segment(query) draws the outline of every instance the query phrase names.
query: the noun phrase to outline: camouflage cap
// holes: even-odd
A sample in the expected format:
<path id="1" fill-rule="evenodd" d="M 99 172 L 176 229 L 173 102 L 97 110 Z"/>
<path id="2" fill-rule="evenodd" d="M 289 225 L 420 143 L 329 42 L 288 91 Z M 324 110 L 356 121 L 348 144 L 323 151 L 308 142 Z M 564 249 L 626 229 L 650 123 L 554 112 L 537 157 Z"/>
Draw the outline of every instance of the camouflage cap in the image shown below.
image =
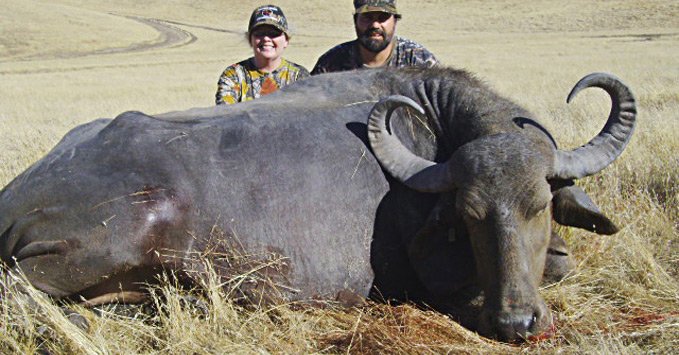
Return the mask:
<path id="1" fill-rule="evenodd" d="M 397 10 L 396 5 L 396 0 L 354 0 L 355 14 L 370 12 L 384 12 L 396 15 L 400 15 Z"/>
<path id="2" fill-rule="evenodd" d="M 273 5 L 264 5 L 266 6 L 261 6 L 254 10 L 250 18 L 248 28 L 248 34 L 251 34 L 254 28 L 263 25 L 270 25 L 282 31 L 289 37 L 287 20 L 283 12 L 280 7 Z"/>

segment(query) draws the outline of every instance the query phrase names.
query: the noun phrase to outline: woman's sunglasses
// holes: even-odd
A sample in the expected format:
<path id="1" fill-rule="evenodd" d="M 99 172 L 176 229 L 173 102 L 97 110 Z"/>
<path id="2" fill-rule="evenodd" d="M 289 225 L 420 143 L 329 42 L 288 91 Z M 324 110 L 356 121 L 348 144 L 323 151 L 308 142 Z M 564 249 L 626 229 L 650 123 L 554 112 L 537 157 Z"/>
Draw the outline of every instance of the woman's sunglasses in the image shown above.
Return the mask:
<path id="1" fill-rule="evenodd" d="M 259 37 L 263 37 L 276 38 L 282 35 L 284 33 L 280 30 L 271 28 L 262 28 L 264 29 L 260 29 L 253 31 L 252 36 Z"/>

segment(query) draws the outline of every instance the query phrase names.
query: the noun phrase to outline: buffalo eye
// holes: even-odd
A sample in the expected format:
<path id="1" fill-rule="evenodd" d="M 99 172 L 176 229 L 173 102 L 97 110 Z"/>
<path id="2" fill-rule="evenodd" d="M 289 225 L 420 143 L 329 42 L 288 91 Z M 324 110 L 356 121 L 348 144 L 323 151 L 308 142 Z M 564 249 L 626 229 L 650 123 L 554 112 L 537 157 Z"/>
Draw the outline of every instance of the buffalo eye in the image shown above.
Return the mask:
<path id="1" fill-rule="evenodd" d="M 526 218 L 529 219 L 539 217 L 547 211 L 551 206 L 551 200 L 546 202 L 534 203 L 530 205 L 530 206 L 526 211 Z"/>
<path id="2" fill-rule="evenodd" d="M 473 221 L 481 221 L 485 219 L 487 212 L 485 206 L 482 199 L 476 194 L 471 192 L 462 195 L 458 195 L 458 198 L 456 199 L 457 205 L 457 209 L 460 213 L 466 219 L 470 219 Z"/>
<path id="3" fill-rule="evenodd" d="M 529 219 L 538 217 L 542 215 L 547 209 L 551 208 L 552 193 L 551 192 L 548 184 L 537 184 L 532 191 L 534 192 L 530 198 L 524 201 L 527 208 L 525 210 L 526 214 L 525 216 Z"/>

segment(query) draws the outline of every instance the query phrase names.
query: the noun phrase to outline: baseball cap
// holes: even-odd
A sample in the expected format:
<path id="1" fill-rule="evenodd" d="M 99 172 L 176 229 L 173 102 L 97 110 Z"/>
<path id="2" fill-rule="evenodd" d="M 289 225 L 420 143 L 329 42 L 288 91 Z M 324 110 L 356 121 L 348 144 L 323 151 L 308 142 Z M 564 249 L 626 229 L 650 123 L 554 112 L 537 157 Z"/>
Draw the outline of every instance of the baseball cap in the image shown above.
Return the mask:
<path id="1" fill-rule="evenodd" d="M 259 7 L 254 10 L 250 18 L 248 28 L 248 33 L 252 33 L 253 29 L 262 25 L 270 25 L 282 31 L 289 37 L 287 20 L 283 12 L 280 7 L 273 5 L 265 5 Z"/>
<path id="2" fill-rule="evenodd" d="M 400 16 L 397 10 L 396 5 L 396 0 L 354 0 L 355 14 L 370 12 L 384 12 Z"/>

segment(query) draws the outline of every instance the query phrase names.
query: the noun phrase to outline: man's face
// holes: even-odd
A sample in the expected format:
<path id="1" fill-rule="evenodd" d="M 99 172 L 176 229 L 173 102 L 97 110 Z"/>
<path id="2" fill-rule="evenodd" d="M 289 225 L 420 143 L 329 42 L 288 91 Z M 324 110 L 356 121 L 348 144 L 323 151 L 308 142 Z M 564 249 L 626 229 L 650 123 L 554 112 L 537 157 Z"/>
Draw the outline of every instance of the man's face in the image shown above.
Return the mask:
<path id="1" fill-rule="evenodd" d="M 355 27 L 358 40 L 362 46 L 372 52 L 377 53 L 385 49 L 391 42 L 395 33 L 396 23 L 395 15 L 383 12 L 368 12 L 357 14 L 355 20 Z"/>

